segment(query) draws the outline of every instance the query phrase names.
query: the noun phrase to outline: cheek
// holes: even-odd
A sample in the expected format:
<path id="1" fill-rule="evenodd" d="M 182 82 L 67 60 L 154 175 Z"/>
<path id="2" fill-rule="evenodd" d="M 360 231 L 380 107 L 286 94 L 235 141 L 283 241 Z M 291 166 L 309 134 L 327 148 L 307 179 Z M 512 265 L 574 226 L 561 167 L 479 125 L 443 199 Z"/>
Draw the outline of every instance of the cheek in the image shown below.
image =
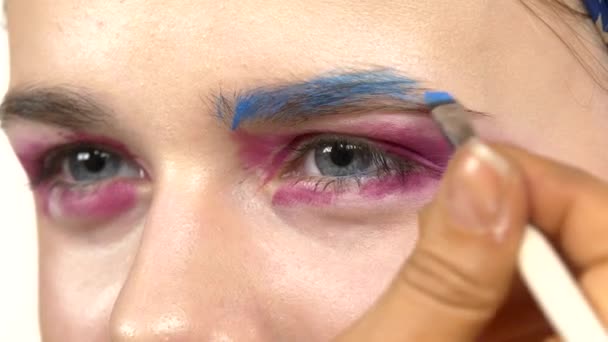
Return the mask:
<path id="1" fill-rule="evenodd" d="M 299 216 L 298 221 L 307 227 L 308 232 L 316 231 L 310 234 L 297 233 L 293 234 L 282 233 L 281 236 L 290 236 L 282 241 L 276 241 L 265 259 L 270 260 L 268 278 L 264 282 L 264 286 L 271 296 L 282 301 L 281 311 L 298 318 L 294 329 L 312 332 L 315 336 L 309 340 L 329 340 L 342 330 L 351 324 L 374 303 L 391 281 L 403 262 L 408 257 L 416 242 L 418 234 L 416 227 L 415 213 L 410 215 L 400 215 L 399 223 L 376 222 L 351 226 L 342 222 L 332 222 L 325 220 L 315 220 L 311 217 Z"/>
<path id="2" fill-rule="evenodd" d="M 119 240 L 110 241 L 97 233 L 97 229 L 80 230 L 76 231 L 47 218 L 41 216 L 38 221 L 39 229 L 39 274 L 40 316 L 41 330 L 45 341 L 80 342 L 86 337 L 85 341 L 95 342 L 110 341 L 108 325 L 115 301 L 127 278 L 137 252 L 143 229 L 143 222 L 129 220 L 118 222 L 111 222 L 105 225 L 103 230 L 114 231 L 128 231 L 128 235 L 121 235 Z"/>
<path id="3" fill-rule="evenodd" d="M 39 199 L 42 203 L 46 214 L 53 218 L 72 217 L 79 217 L 94 220 L 99 220 L 110 219 L 130 210 L 134 207 L 137 201 L 137 194 L 136 185 L 128 181 L 117 181 L 110 183 L 101 185 L 92 189 L 76 189 L 67 187 L 57 186 L 40 192 Z"/>
<path id="4" fill-rule="evenodd" d="M 119 287 L 111 294 L 106 291 L 101 291 L 97 288 L 95 293 L 90 293 L 88 289 L 83 289 L 82 286 L 75 288 L 71 288 L 65 283 L 71 279 L 63 278 L 61 282 L 53 284 L 41 275 L 40 284 L 40 323 L 41 333 L 44 341 L 79 342 L 86 335 L 88 341 L 94 342 L 108 341 L 110 337 L 108 333 L 109 319 L 113 303 L 118 294 Z"/>
<path id="5" fill-rule="evenodd" d="M 73 237 L 67 239 L 57 234 L 64 227 L 52 227 L 45 224 L 41 229 L 39 282 L 40 306 L 40 324 L 43 341 L 80 342 L 86 335 L 86 341 L 96 342 L 109 341 L 108 328 L 109 317 L 127 271 L 124 265 L 129 263 L 124 261 L 129 259 L 125 254 L 109 258 L 107 255 L 114 253 L 99 249 Z"/>

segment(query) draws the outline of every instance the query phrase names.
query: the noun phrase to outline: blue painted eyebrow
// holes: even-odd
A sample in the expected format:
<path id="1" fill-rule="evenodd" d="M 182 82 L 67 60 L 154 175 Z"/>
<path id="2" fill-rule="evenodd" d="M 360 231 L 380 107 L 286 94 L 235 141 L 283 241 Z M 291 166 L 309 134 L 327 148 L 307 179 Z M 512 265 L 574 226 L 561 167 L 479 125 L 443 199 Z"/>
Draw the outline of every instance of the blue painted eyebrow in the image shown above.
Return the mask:
<path id="1" fill-rule="evenodd" d="M 216 107 L 220 117 L 231 117 L 232 121 L 231 127 L 236 130 L 243 122 L 259 120 L 283 120 L 287 121 L 304 119 L 320 115 L 340 113 L 346 110 L 382 109 L 383 105 L 391 108 L 398 107 L 407 109 L 426 108 L 422 94 L 424 90 L 418 86 L 417 82 L 392 70 L 380 70 L 325 74 L 307 81 L 258 88 L 235 95 L 234 102 L 222 96 L 218 97 Z"/>

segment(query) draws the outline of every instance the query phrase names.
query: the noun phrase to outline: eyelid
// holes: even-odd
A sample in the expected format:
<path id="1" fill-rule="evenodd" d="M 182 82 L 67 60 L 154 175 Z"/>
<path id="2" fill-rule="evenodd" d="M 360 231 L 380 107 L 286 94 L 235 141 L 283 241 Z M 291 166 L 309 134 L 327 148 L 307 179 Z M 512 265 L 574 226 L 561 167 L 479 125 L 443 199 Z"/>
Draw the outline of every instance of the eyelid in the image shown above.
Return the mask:
<path id="1" fill-rule="evenodd" d="M 299 170 L 301 158 L 308 158 L 309 153 L 314 153 L 314 148 L 322 146 L 314 143 L 327 139 L 328 135 L 323 134 L 307 141 L 301 142 L 296 151 L 301 150 L 295 154 L 283 159 L 282 167 L 278 172 L 282 177 L 271 177 L 275 179 L 283 179 L 270 189 L 274 189 L 272 203 L 280 206 L 297 204 L 322 205 L 339 204 L 343 206 L 363 201 L 384 199 L 390 196 L 399 194 L 407 196 L 424 194 L 429 187 L 440 179 L 441 173 L 437 168 L 432 169 L 415 160 L 402 154 L 393 154 L 378 146 L 374 140 L 337 134 L 329 135 L 353 144 L 362 143 L 368 145 L 369 151 L 379 155 L 373 157 L 373 172 L 361 174 L 355 173 L 343 176 L 311 175 L 307 171 L 290 173 L 284 173 L 291 168 Z"/>
<path id="2" fill-rule="evenodd" d="M 388 141 L 380 140 L 372 140 L 372 143 L 375 145 L 377 149 L 384 150 L 388 154 L 396 156 L 402 158 L 406 158 L 423 166 L 431 171 L 442 174 L 445 168 L 445 165 L 439 165 L 420 153 L 413 150 L 404 145 Z M 394 153 L 393 150 L 400 150 Z"/>
<path id="3" fill-rule="evenodd" d="M 299 164 L 306 161 L 305 160 L 308 154 L 312 152 L 321 145 L 335 141 L 345 141 L 350 144 L 364 146 L 367 153 L 378 155 L 386 155 L 387 159 L 398 159 L 398 157 L 388 154 L 375 146 L 375 144 L 363 138 L 344 135 L 332 134 L 319 134 L 311 136 L 309 139 L 301 141 L 297 144 L 293 145 L 293 153 L 283 162 L 287 165 L 292 164 Z"/>
<path id="4" fill-rule="evenodd" d="M 145 174 L 145 172 L 138 162 L 134 160 L 123 152 L 111 146 L 107 146 L 101 143 L 82 141 L 75 141 L 77 142 L 68 143 L 48 148 L 46 151 L 41 153 L 37 162 L 39 171 L 36 178 L 32 179 L 31 186 L 35 187 L 45 182 L 50 180 L 61 172 L 62 164 L 65 161 L 69 154 L 84 148 L 89 148 L 101 150 L 118 156 L 124 161 L 131 165 L 135 165 L 142 170 L 142 179 Z"/>
<path id="5" fill-rule="evenodd" d="M 324 141 L 339 140 L 345 140 L 351 143 L 364 145 L 369 148 L 371 153 L 376 153 L 385 155 L 387 159 L 391 159 L 403 165 L 406 163 L 423 167 L 433 173 L 438 175 L 442 175 L 444 169 L 441 165 L 437 165 L 422 156 L 418 153 L 398 144 L 390 142 L 376 140 L 353 135 L 333 133 L 322 133 L 318 134 L 308 134 L 294 139 L 286 148 L 292 152 L 286 155 L 280 152 L 275 156 L 272 164 L 277 165 L 282 164 L 284 167 L 279 167 L 266 177 L 271 178 L 279 174 L 289 174 L 290 165 L 296 163 L 307 153 Z"/>

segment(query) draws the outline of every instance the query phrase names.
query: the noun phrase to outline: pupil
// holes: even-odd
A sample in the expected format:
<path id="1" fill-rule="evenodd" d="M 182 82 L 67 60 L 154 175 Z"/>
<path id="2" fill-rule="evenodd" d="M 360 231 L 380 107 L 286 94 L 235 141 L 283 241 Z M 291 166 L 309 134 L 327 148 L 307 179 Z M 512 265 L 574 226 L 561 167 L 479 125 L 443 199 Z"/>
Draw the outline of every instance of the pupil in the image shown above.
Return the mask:
<path id="1" fill-rule="evenodd" d="M 331 161 L 336 165 L 340 167 L 345 167 L 352 163 L 355 154 L 355 150 L 352 145 L 347 144 L 339 142 L 335 142 L 331 148 L 330 157 Z"/>
<path id="2" fill-rule="evenodd" d="M 102 171 L 106 165 L 107 160 L 108 156 L 107 153 L 102 152 L 98 150 L 91 150 L 84 152 L 78 154 L 78 160 L 82 162 L 85 168 L 90 172 L 96 173 Z"/>

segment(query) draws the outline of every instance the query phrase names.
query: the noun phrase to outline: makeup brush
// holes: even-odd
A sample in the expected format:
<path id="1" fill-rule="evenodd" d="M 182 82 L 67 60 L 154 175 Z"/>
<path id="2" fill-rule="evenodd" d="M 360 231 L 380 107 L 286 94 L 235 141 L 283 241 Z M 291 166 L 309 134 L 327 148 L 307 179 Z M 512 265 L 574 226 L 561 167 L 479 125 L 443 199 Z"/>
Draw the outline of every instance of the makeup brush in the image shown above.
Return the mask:
<path id="1" fill-rule="evenodd" d="M 585 342 L 608 342 L 608 335 L 572 276 L 559 256 L 543 234 L 535 227 L 529 224 L 525 228 L 523 239 L 518 258 L 518 268 L 528 288 L 544 314 L 556 332 L 564 341 Z M 439 126 L 443 134 L 455 148 L 459 146 L 476 135 L 465 108 L 446 92 L 427 92 L 424 96 L 425 103 L 431 110 L 432 118 Z"/>

